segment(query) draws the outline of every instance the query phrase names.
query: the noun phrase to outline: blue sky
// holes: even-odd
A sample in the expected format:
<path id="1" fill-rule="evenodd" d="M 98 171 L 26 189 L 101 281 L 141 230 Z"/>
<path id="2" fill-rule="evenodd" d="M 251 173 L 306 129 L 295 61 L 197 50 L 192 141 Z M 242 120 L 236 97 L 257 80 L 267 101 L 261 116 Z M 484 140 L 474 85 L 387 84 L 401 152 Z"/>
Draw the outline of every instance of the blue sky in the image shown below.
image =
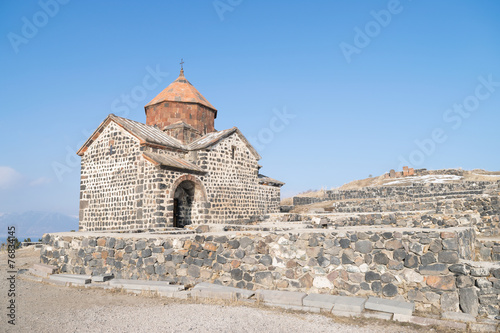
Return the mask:
<path id="1" fill-rule="evenodd" d="M 215 128 L 221 130 L 237 125 L 262 154 L 262 173 L 288 183 L 281 191 L 286 196 L 310 189 L 337 187 L 350 181 L 400 168 L 407 161 L 411 166 L 430 169 L 460 167 L 499 170 L 500 160 L 500 60 L 500 3 L 496 1 L 259 1 L 255 0 L 177 1 L 19 1 L 9 0 L 0 3 L 0 51 L 2 97 L 0 101 L 0 213 L 40 210 L 77 215 L 79 195 L 79 158 L 75 153 L 81 144 L 109 113 L 145 122 L 144 106 L 178 76 L 180 59 L 184 58 L 185 77 L 219 110 Z M 134 96 L 127 105 L 125 96 Z"/>

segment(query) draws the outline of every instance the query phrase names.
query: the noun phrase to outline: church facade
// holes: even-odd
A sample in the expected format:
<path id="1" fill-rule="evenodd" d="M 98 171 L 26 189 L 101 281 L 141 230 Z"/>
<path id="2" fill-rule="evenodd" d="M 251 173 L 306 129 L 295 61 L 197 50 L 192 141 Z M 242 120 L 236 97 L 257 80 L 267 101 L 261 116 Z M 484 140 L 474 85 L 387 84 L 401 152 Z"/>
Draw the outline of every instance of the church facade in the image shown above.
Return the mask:
<path id="1" fill-rule="evenodd" d="M 81 174 L 79 224 L 80 231 L 114 230 L 162 230 L 173 227 L 181 228 L 190 224 L 219 223 L 246 223 L 254 221 L 267 214 L 279 212 L 281 182 L 260 174 L 258 161 L 261 157 L 239 130 L 235 127 L 217 132 L 213 124 L 218 112 L 185 77 L 182 68 L 180 76 L 145 106 L 146 124 L 127 119 L 111 114 L 103 121 L 77 153 L 81 158 Z"/>

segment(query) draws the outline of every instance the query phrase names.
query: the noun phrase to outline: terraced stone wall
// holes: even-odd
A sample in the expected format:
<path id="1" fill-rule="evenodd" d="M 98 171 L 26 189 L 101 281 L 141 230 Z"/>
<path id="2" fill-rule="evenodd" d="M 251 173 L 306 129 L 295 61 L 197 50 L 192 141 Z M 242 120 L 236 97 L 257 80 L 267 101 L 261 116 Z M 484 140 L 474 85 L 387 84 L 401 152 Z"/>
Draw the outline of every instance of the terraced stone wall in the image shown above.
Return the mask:
<path id="1" fill-rule="evenodd" d="M 427 213 L 423 214 L 418 212 L 388 212 L 383 213 L 368 213 L 358 214 L 354 213 L 346 215 L 315 213 L 304 214 L 288 213 L 272 215 L 272 218 L 281 222 L 293 222 L 297 221 L 312 222 L 315 227 L 320 228 L 326 227 L 329 228 L 348 227 L 363 226 L 375 226 L 429 228 L 476 227 L 482 220 L 480 215 L 476 213 L 460 213 L 451 215 L 447 215 Z"/>
<path id="2" fill-rule="evenodd" d="M 302 231 L 267 233 L 227 233 L 223 235 L 195 234 L 182 236 L 126 234 L 98 235 L 98 233 L 48 234 L 43 237 L 44 246 L 41 252 L 41 262 L 57 265 L 62 272 L 81 274 L 97 274 L 112 273 L 119 278 L 155 280 L 162 280 L 189 285 L 204 281 L 250 289 L 260 288 L 351 295 L 373 295 L 389 298 L 400 298 L 415 302 L 417 309 L 423 311 L 445 311 L 466 312 L 474 315 L 489 314 L 498 314 L 498 296 L 500 292 L 500 269 L 474 267 L 463 261 L 474 259 L 474 231 L 469 228 L 457 228 L 444 230 L 410 229 L 362 230 L 358 228 L 350 231 Z"/>
<path id="3" fill-rule="evenodd" d="M 494 187 L 497 188 L 499 183 L 491 182 L 477 182 L 465 181 L 467 182 L 444 184 L 414 184 L 411 186 L 390 186 L 368 187 L 360 189 L 344 190 L 333 190 L 327 191 L 324 197 L 317 198 L 315 197 L 293 197 L 293 205 L 302 205 L 325 201 L 359 199 L 370 199 L 381 198 L 396 199 L 402 201 L 420 198 L 429 198 L 441 196 L 461 196 L 482 194 L 484 191 Z"/>

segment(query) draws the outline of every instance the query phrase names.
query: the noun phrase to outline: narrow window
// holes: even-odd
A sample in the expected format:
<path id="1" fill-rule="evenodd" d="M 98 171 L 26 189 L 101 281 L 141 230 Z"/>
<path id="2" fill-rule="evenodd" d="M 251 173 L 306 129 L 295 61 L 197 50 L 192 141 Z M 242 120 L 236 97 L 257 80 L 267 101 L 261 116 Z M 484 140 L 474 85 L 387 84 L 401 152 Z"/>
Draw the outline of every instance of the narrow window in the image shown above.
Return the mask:
<path id="1" fill-rule="evenodd" d="M 231 155 L 232 153 L 232 157 L 233 161 L 235 157 L 236 146 L 232 146 L 231 148 L 232 150 Z"/>

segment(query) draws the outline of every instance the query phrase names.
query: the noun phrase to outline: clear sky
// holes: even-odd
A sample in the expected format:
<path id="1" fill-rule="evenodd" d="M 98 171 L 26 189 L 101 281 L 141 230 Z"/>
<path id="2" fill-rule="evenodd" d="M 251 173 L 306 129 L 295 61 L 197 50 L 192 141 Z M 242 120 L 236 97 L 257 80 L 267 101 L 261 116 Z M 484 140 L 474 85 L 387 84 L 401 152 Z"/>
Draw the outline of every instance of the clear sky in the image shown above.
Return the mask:
<path id="1" fill-rule="evenodd" d="M 219 110 L 215 128 L 220 130 L 237 126 L 262 155 L 263 174 L 287 182 L 281 193 L 286 197 L 305 190 L 336 187 L 352 180 L 381 174 L 404 165 L 432 169 L 457 167 L 500 170 L 500 1 L 441 1 L 407 0 L 395 1 L 271 1 L 259 0 L 173 1 L 25 1 L 7 0 L 0 3 L 1 120 L 0 125 L 0 213 L 40 210 L 77 215 L 79 199 L 79 157 L 74 153 L 110 112 L 145 123 L 144 106 L 178 76 L 180 59 L 184 58 L 185 77 Z"/>

